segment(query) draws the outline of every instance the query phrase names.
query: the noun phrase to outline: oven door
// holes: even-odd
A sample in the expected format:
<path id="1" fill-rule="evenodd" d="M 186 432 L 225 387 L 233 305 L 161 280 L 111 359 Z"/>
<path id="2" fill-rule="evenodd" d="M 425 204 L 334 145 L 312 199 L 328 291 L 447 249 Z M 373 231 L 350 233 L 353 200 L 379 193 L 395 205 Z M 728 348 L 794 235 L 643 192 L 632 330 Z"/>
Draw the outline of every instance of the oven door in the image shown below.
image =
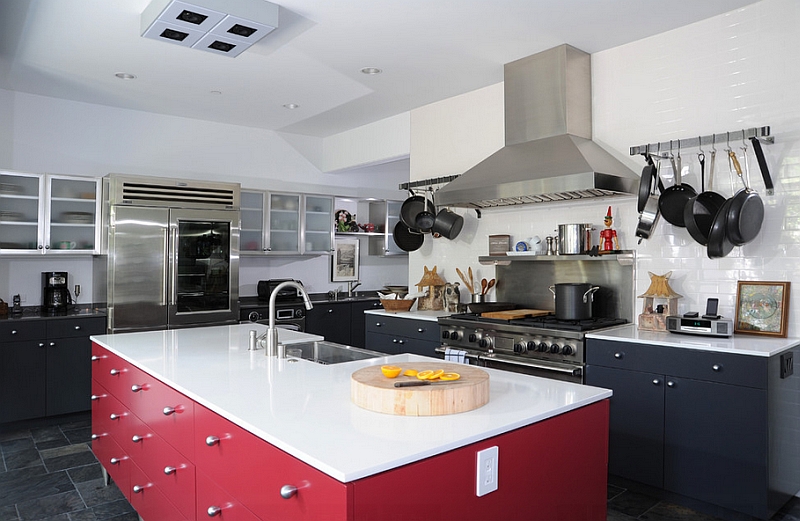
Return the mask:
<path id="1" fill-rule="evenodd" d="M 479 356 L 478 361 L 479 366 L 514 372 L 524 374 L 574 383 L 583 384 L 583 370 L 580 366 L 555 362 L 538 360 L 507 357 L 502 355 L 495 354 L 491 355 L 484 354 Z"/>
<path id="2" fill-rule="evenodd" d="M 293 308 L 277 308 L 275 324 L 276 327 L 288 329 L 303 332 L 305 331 L 305 316 L 301 313 L 299 317 Z M 242 310 L 240 313 L 240 323 L 256 323 L 268 325 L 269 321 L 269 308 L 256 308 L 258 309 Z"/>

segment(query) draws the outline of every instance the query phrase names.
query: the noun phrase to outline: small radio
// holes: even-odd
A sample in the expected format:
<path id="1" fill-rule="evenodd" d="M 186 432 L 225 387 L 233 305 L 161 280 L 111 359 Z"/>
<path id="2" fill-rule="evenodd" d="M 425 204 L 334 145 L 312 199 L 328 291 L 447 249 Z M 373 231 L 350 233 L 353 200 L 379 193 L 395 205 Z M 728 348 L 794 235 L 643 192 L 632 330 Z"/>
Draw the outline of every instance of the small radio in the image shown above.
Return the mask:
<path id="1" fill-rule="evenodd" d="M 668 316 L 666 319 L 666 326 L 667 330 L 673 333 L 677 333 L 712 336 L 723 337 L 730 337 L 733 333 L 733 324 L 731 320 L 722 317 L 710 318 L 701 317 L 693 318 L 688 318 L 684 316 Z"/>

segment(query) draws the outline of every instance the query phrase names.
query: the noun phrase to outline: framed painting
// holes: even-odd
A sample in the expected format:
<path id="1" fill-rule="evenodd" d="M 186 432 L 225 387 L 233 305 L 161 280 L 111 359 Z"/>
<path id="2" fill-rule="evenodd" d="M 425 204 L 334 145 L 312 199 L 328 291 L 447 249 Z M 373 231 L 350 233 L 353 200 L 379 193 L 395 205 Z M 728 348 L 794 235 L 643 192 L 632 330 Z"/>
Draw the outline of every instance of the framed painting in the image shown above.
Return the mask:
<path id="1" fill-rule="evenodd" d="M 734 327 L 734 332 L 739 333 L 765 335 L 777 337 L 787 337 L 788 312 L 790 288 L 790 282 L 738 281 L 736 315 Z"/>
<path id="2" fill-rule="evenodd" d="M 359 278 L 359 239 L 337 239 L 335 242 L 334 251 L 332 257 L 332 265 L 331 282 L 340 282 L 357 281 Z"/>

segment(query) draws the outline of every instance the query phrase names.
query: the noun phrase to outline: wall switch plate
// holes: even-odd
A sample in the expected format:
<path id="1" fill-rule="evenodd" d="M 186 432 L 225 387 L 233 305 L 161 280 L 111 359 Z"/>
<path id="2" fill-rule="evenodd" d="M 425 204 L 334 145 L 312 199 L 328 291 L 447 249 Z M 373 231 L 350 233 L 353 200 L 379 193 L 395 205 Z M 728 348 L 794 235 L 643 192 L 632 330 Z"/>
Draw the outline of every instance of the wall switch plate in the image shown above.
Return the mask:
<path id="1" fill-rule="evenodd" d="M 476 488 L 476 495 L 479 497 L 497 490 L 498 486 L 498 457 L 499 449 L 496 445 L 495 446 L 482 450 L 477 453 Z"/>

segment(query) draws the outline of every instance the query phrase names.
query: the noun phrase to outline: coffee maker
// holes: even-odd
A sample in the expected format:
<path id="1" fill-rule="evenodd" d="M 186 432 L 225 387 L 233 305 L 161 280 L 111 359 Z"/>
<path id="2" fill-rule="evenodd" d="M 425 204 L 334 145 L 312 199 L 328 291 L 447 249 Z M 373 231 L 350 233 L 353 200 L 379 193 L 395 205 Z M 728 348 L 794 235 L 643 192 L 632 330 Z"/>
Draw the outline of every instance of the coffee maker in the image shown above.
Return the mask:
<path id="1" fill-rule="evenodd" d="M 42 272 L 42 282 L 43 286 L 42 293 L 42 301 L 41 312 L 55 314 L 67 311 L 68 305 L 72 303 L 71 295 L 68 288 L 68 272 Z"/>

